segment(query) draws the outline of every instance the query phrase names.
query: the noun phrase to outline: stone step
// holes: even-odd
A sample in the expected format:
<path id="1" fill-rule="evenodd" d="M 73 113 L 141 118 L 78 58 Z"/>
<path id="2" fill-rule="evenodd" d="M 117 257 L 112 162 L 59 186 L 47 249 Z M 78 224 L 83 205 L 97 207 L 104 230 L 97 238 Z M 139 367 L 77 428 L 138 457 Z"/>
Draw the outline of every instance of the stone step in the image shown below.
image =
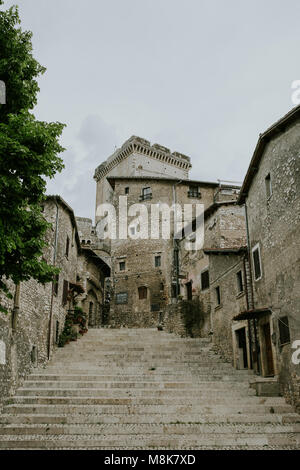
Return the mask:
<path id="1" fill-rule="evenodd" d="M 137 389 L 141 390 L 145 389 L 164 390 L 177 390 L 186 393 L 186 389 L 193 390 L 197 390 L 202 393 L 207 392 L 208 394 L 215 393 L 219 395 L 221 390 L 224 393 L 229 393 L 235 395 L 244 395 L 247 391 L 251 395 L 255 395 L 255 390 L 248 387 L 248 384 L 241 384 L 244 386 L 237 388 L 228 383 L 202 382 L 197 383 L 195 382 L 164 382 L 160 380 L 152 381 L 150 379 L 147 381 L 134 381 L 112 382 L 85 380 L 66 380 L 66 377 L 62 376 L 60 380 L 38 380 L 32 381 L 26 380 L 21 390 L 32 389 L 30 390 L 43 389 L 63 389 L 105 389 L 111 391 L 111 389 Z"/>
<path id="2" fill-rule="evenodd" d="M 223 382 L 219 380 L 214 380 L 209 376 L 204 376 L 202 381 L 199 377 L 196 378 L 191 375 L 183 374 L 180 376 L 172 376 L 172 374 L 159 375 L 149 370 L 146 374 L 136 375 L 119 374 L 115 375 L 92 374 L 82 373 L 63 374 L 60 370 L 59 374 L 48 373 L 48 369 L 44 373 L 40 372 L 39 374 L 32 374 L 28 377 L 30 381 L 71 381 L 104 382 L 111 383 L 124 382 L 137 383 L 142 382 L 175 383 L 189 381 L 193 378 L 192 383 L 196 384 L 197 387 L 203 386 L 220 388 L 227 387 L 237 387 L 236 380 L 227 380 Z M 249 388 L 249 381 L 245 379 L 238 384 L 238 388 Z"/>
<path id="3" fill-rule="evenodd" d="M 203 369 L 195 367 L 194 368 L 183 366 L 177 369 L 173 367 L 169 368 L 162 367 L 156 364 L 150 364 L 145 367 L 134 366 L 130 367 L 125 365 L 121 366 L 111 365 L 111 367 L 101 365 L 101 362 L 98 367 L 96 366 L 92 367 L 87 365 L 80 367 L 69 368 L 66 366 L 47 367 L 47 373 L 60 375 L 65 372 L 68 375 L 104 375 L 109 373 L 116 375 L 122 374 L 123 375 L 139 375 L 150 374 L 154 375 L 158 374 L 176 376 L 190 376 L 194 374 L 198 376 L 211 377 L 211 376 L 218 377 L 226 376 L 238 380 L 242 380 L 244 379 L 249 381 L 249 378 L 253 378 L 253 374 L 245 370 L 238 371 L 229 369 L 224 370 L 211 368 Z M 35 371 L 34 375 L 44 373 L 46 369 L 40 369 Z"/>
<path id="4" fill-rule="evenodd" d="M 111 436 L 63 435 L 40 435 L 14 436 L 10 435 L 1 437 L 0 448 L 34 448 L 38 449 L 69 448 L 123 448 L 134 449 L 138 448 L 147 449 L 159 449 L 163 448 L 174 449 L 183 449 L 185 448 L 194 449 L 198 446 L 204 446 L 224 448 L 242 446 L 257 446 L 263 448 L 266 446 L 289 446 L 294 449 L 298 448 L 300 441 L 299 435 L 286 433 L 270 434 L 265 435 L 261 434 L 255 434 L 241 433 L 236 435 L 219 434 L 215 433 L 211 435 L 202 434 L 183 436 L 153 435 L 149 436 L 139 435 L 130 436 L 118 435 Z"/>
<path id="5" fill-rule="evenodd" d="M 174 397 L 167 394 L 164 396 L 155 396 L 151 395 L 145 397 L 136 395 L 134 396 L 129 396 L 123 391 L 117 391 L 117 396 L 112 396 L 105 391 L 104 394 L 99 393 L 99 397 L 93 389 L 89 395 L 87 389 L 83 394 L 80 390 L 79 395 L 76 394 L 76 390 L 66 391 L 60 391 L 61 395 L 57 395 L 55 391 L 51 391 L 50 395 L 45 395 L 43 389 L 40 394 L 34 391 L 33 395 L 16 395 L 12 398 L 5 399 L 3 404 L 31 404 L 60 405 L 64 404 L 85 405 L 154 405 L 185 405 L 187 401 L 186 393 L 179 397 L 176 393 Z M 192 404 L 210 407 L 216 405 L 226 405 L 231 406 L 232 400 L 232 396 L 219 396 L 208 398 L 195 395 L 189 395 L 188 400 L 189 404 L 194 405 Z M 282 397 L 265 397 L 247 396 L 247 406 L 268 406 L 270 407 L 285 406 L 287 410 L 291 408 Z M 238 396 L 234 398 L 234 406 L 245 404 L 245 397 Z M 206 399 L 205 405 L 202 401 Z"/>
<path id="6" fill-rule="evenodd" d="M 75 388 L 70 389 L 66 388 L 44 389 L 40 388 L 32 389 L 22 388 L 18 390 L 15 396 L 28 397 L 91 397 L 95 398 L 100 397 L 123 397 L 130 396 L 138 398 L 139 397 L 148 397 L 177 398 L 186 397 L 187 393 L 189 397 L 208 400 L 218 398 L 221 400 L 232 400 L 232 396 L 237 400 L 242 400 L 244 401 L 247 396 L 254 397 L 255 401 L 261 403 L 265 401 L 264 397 L 255 397 L 255 391 L 250 389 L 245 393 L 230 391 L 220 393 L 220 391 L 206 391 L 195 389 L 188 389 L 188 393 L 186 389 L 164 389 L 156 390 L 152 388 L 148 389 L 138 389 L 133 387 L 129 389 L 119 388 L 112 389 L 90 388 L 92 389 L 84 388 L 81 389 Z M 281 397 L 274 397 L 272 402 L 281 404 L 286 402 Z"/>
<path id="7" fill-rule="evenodd" d="M 204 415 L 195 415 L 195 413 L 187 414 L 180 414 L 180 416 L 169 414 L 133 414 L 115 413 L 114 415 L 106 414 L 87 413 L 83 414 L 70 413 L 64 414 L 39 414 L 22 413 L 18 414 L 4 414 L 0 415 L 0 423 L 7 424 L 156 424 L 176 424 L 180 423 L 195 424 L 222 424 L 222 426 L 242 424 L 255 424 L 259 425 L 268 424 L 300 424 L 300 415 L 296 413 L 276 414 L 248 414 Z"/>
<path id="8" fill-rule="evenodd" d="M 244 370 L 238 371 L 220 357 L 212 348 L 210 339 L 183 338 L 153 329 L 108 329 L 90 330 L 82 339 L 58 349 L 46 367 L 35 369 L 27 378 L 14 396 L 6 401 L 0 419 L 0 449 L 207 449 L 295 449 L 300 447 L 300 416 L 280 397 L 258 397 L 249 385 L 254 376 L 253 371 Z"/>
<path id="9" fill-rule="evenodd" d="M 12 424 L 8 424 L 0 428 L 0 435 L 60 435 L 118 435 L 122 436 L 137 435 L 145 436 L 150 435 L 179 435 L 218 434 L 226 435 L 235 434 L 269 434 L 294 433 L 300 433 L 300 424 L 259 424 L 255 423 L 245 424 L 230 424 L 226 425 L 214 424 L 198 424 L 177 422 L 176 424 L 96 424 L 92 425 L 88 424 Z"/>
<path id="10" fill-rule="evenodd" d="M 41 397 L 37 400 L 31 400 L 31 403 L 27 401 L 10 404 L 6 404 L 3 409 L 5 413 L 44 413 L 48 414 L 63 413 L 79 413 L 128 414 L 132 413 L 137 414 L 155 414 L 157 413 L 173 415 L 196 413 L 199 415 L 206 414 L 216 415 L 220 414 L 224 415 L 241 414 L 262 414 L 266 413 L 274 414 L 293 413 L 292 407 L 286 404 L 271 406 L 259 404 L 249 405 L 244 402 L 240 404 L 232 403 L 231 404 L 222 402 L 222 404 L 202 405 L 185 400 L 185 404 L 176 403 L 158 404 L 132 403 L 132 399 L 122 399 L 124 400 L 111 399 L 101 403 L 92 404 L 80 403 L 80 399 L 71 401 L 65 398 L 59 399 L 46 399 L 46 403 Z"/>

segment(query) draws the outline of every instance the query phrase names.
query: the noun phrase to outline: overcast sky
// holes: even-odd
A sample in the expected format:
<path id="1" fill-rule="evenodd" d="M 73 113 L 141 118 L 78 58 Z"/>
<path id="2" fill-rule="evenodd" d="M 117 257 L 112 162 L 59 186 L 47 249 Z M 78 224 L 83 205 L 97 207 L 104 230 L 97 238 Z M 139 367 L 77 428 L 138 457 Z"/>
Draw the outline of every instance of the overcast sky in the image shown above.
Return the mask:
<path id="1" fill-rule="evenodd" d="M 33 31 L 34 57 L 48 69 L 39 81 L 41 90 L 35 113 L 37 119 L 67 123 L 61 142 L 66 149 L 63 155 L 66 169 L 48 184 L 48 193 L 61 195 L 73 208 L 76 215 L 94 218 L 95 194 L 94 169 L 133 134 L 191 156 L 193 167 L 189 177 L 195 179 L 216 181 L 217 179 L 239 181 L 243 180 L 259 134 L 293 107 L 291 83 L 300 78 L 299 52 L 300 48 L 300 2 L 296 0 L 69 0 L 6 0 L 4 8 L 18 3 L 23 28 Z"/>

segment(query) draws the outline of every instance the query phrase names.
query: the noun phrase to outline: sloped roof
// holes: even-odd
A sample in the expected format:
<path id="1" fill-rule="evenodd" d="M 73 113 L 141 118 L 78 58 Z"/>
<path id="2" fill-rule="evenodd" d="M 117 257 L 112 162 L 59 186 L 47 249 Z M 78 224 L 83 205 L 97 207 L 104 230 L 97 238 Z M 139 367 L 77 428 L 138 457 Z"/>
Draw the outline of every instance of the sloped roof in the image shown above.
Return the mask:
<path id="1" fill-rule="evenodd" d="M 293 122 L 300 119 L 300 105 L 295 107 L 288 113 L 266 130 L 264 133 L 260 134 L 258 141 L 247 172 L 242 186 L 238 200 L 238 204 L 244 204 L 246 198 L 253 179 L 259 168 L 260 162 L 263 156 L 265 148 L 269 141 L 275 137 L 280 133 L 285 131 Z"/>

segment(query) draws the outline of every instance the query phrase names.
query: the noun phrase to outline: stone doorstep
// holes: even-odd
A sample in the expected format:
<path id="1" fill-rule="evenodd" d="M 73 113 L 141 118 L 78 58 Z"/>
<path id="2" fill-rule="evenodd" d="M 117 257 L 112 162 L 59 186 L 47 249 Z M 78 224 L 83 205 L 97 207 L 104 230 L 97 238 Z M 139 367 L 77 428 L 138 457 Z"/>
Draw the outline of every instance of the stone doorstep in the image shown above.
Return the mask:
<path id="1" fill-rule="evenodd" d="M 278 377 L 274 376 L 276 377 L 254 377 L 256 378 L 250 380 L 249 384 L 250 388 L 254 389 L 256 393 L 257 396 L 272 397 L 276 397 L 280 396 L 280 388 L 279 384 Z"/>

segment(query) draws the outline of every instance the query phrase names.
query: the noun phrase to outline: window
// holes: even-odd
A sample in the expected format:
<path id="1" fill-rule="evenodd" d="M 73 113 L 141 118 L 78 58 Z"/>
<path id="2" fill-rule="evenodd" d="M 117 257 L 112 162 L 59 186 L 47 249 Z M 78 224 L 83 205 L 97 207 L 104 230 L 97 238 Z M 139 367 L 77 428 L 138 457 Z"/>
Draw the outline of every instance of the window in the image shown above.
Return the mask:
<path id="1" fill-rule="evenodd" d="M 69 285 L 68 281 L 64 280 L 63 286 L 62 303 L 63 306 L 67 304 L 68 296 Z"/>
<path id="2" fill-rule="evenodd" d="M 201 196 L 201 194 L 199 190 L 198 186 L 194 185 L 196 186 L 189 186 L 188 195 L 189 198 L 200 198 Z"/>
<path id="3" fill-rule="evenodd" d="M 129 187 L 125 187 L 125 194 L 129 194 Z"/>
<path id="4" fill-rule="evenodd" d="M 160 304 L 151 304 L 151 310 L 152 312 L 156 312 L 160 310 Z"/>
<path id="5" fill-rule="evenodd" d="M 135 235 L 136 231 L 135 227 L 134 226 L 130 226 L 132 227 L 129 227 L 130 233 L 131 235 Z"/>
<path id="6" fill-rule="evenodd" d="M 122 293 L 117 293 L 116 296 L 116 304 L 126 304 L 128 301 L 128 293 L 126 292 L 120 292 Z"/>
<path id="7" fill-rule="evenodd" d="M 216 295 L 216 301 L 218 307 L 221 303 L 220 288 L 218 285 L 215 289 Z"/>
<path id="8" fill-rule="evenodd" d="M 162 283 L 160 283 L 160 291 L 164 291 L 164 284 Z"/>
<path id="9" fill-rule="evenodd" d="M 142 200 L 152 199 L 152 191 L 151 187 L 147 187 L 142 189 Z"/>
<path id="10" fill-rule="evenodd" d="M 57 345 L 59 341 L 59 321 L 56 321 L 55 337 L 55 341 Z"/>
<path id="11" fill-rule="evenodd" d="M 261 271 L 261 265 L 260 252 L 259 245 L 256 245 L 252 250 L 253 263 L 254 267 L 254 274 L 255 280 L 259 280 L 262 276 Z"/>
<path id="12" fill-rule="evenodd" d="M 59 278 L 59 274 L 56 274 L 53 281 L 53 291 L 56 296 L 58 293 L 58 288 Z"/>
<path id="13" fill-rule="evenodd" d="M 278 323 L 279 328 L 280 344 L 281 345 L 285 344 L 290 342 L 290 337 L 289 324 L 288 317 L 286 316 L 284 317 L 279 318 Z"/>
<path id="14" fill-rule="evenodd" d="M 69 249 L 70 241 L 69 236 L 67 236 L 66 243 L 66 249 L 65 254 L 67 258 L 69 254 Z"/>
<path id="15" fill-rule="evenodd" d="M 138 288 L 139 299 L 142 300 L 142 299 L 146 299 L 147 297 L 147 287 L 143 286 L 142 286 Z"/>
<path id="16" fill-rule="evenodd" d="M 268 200 L 271 197 L 272 193 L 271 181 L 270 172 L 266 177 L 265 179 L 266 193 Z"/>
<path id="17" fill-rule="evenodd" d="M 31 352 L 31 362 L 36 365 L 38 360 L 38 356 L 37 347 L 35 346 L 33 346 Z"/>
<path id="18" fill-rule="evenodd" d="M 204 290 L 209 288 L 209 270 L 206 270 L 201 273 L 201 289 Z"/>
<path id="19" fill-rule="evenodd" d="M 125 261 L 123 261 L 119 263 L 119 270 L 121 271 L 125 271 L 125 267 L 126 267 Z"/>
<path id="20" fill-rule="evenodd" d="M 243 282 L 242 271 L 238 271 L 236 275 L 237 277 L 237 285 L 238 293 L 239 293 L 243 292 L 244 288 L 243 287 Z"/>
<path id="21" fill-rule="evenodd" d="M 155 267 L 160 267 L 161 265 L 161 257 L 162 256 L 158 255 L 156 256 L 155 257 Z"/>

